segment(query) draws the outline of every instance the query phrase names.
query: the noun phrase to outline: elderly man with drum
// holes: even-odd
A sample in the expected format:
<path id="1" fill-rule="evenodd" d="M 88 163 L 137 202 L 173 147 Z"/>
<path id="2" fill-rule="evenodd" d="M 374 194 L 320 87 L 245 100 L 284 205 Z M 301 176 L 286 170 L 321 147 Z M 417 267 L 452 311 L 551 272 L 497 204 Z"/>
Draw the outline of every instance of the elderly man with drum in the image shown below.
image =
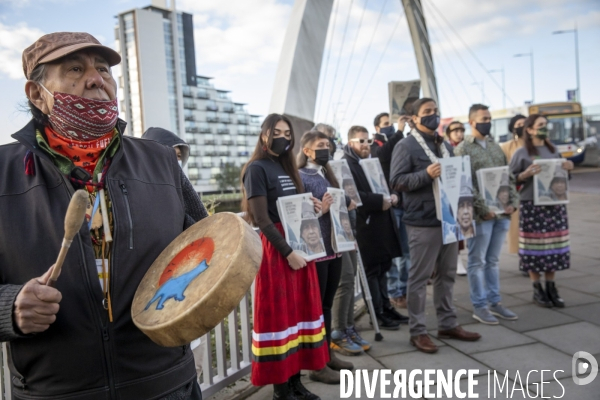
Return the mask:
<path id="1" fill-rule="evenodd" d="M 159 254 L 182 232 L 200 218 L 197 194 L 183 191 L 182 187 L 188 186 L 173 149 L 152 141 L 123 136 L 125 122 L 118 119 L 116 84 L 110 68 L 120 62 L 120 56 L 87 33 L 62 32 L 44 35 L 23 52 L 23 70 L 27 79 L 25 91 L 34 118 L 12 137 L 17 141 L 0 147 L 0 332 L 0 340 L 8 343 L 13 399 L 52 399 L 67 398 L 75 400 L 118 399 L 202 399 L 189 345 L 169 348 L 156 345 L 132 323 L 131 304 L 139 282 Z M 89 196 L 87 221 L 74 238 L 55 288 L 46 284 L 61 245 L 64 215 L 75 189 L 86 189 Z"/>

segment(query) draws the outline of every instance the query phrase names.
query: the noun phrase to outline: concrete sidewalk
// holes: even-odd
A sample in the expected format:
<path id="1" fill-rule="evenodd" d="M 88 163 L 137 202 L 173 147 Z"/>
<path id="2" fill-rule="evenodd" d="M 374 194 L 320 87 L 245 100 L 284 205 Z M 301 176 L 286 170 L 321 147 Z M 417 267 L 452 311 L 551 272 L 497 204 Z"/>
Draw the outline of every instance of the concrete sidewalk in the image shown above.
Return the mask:
<path id="1" fill-rule="evenodd" d="M 513 322 L 503 321 L 498 326 L 489 326 L 478 323 L 473 319 L 467 277 L 457 277 L 454 295 L 459 322 L 465 329 L 482 333 L 482 340 L 473 343 L 435 339 L 437 326 L 431 288 L 428 288 L 427 327 L 441 349 L 433 355 L 418 352 L 409 343 L 408 327 L 404 326 L 398 331 L 383 331 L 383 342 L 372 342 L 372 349 L 366 354 L 356 357 L 339 357 L 354 363 L 356 369 L 389 369 L 393 370 L 432 369 L 479 369 L 478 384 L 475 388 L 480 398 L 517 399 L 542 397 L 539 392 L 540 372 L 530 374 L 528 383 L 527 375 L 530 370 L 552 370 L 544 374 L 543 396 L 573 400 L 586 399 L 600 399 L 600 375 L 590 385 L 576 386 L 571 376 L 571 360 L 576 351 L 585 351 L 594 355 L 600 362 L 600 195 L 592 193 L 599 188 L 590 188 L 589 193 L 572 192 L 568 209 L 571 240 L 571 269 L 557 272 L 556 279 L 559 292 L 566 302 L 565 309 L 545 309 L 532 304 L 532 286 L 529 279 L 518 272 L 518 257 L 507 253 L 505 245 L 500 264 L 502 303 L 518 314 L 519 319 Z M 340 398 L 340 386 L 312 382 L 305 376 L 303 380 L 308 388 L 325 400 Z M 508 371 L 508 395 L 506 387 L 501 394 L 497 388 L 496 397 L 488 395 L 488 370 L 496 371 L 503 376 Z M 371 342 L 374 338 L 374 332 L 369 325 L 368 316 L 363 316 L 358 324 L 362 336 Z M 250 400 L 266 400 L 272 398 L 272 386 L 267 386 L 250 396 Z M 583 172 L 594 182 L 599 178 L 600 171 Z M 529 391 L 526 398 L 516 377 L 518 371 L 524 388 Z M 466 390 L 468 380 L 462 379 L 460 385 L 462 391 Z M 379 383 L 373 399 L 381 398 Z M 555 370 L 564 370 L 555 374 L 561 385 L 552 377 Z M 393 393 L 393 380 L 386 393 Z M 367 398 L 363 385 L 361 398 Z M 466 250 L 461 253 L 466 265 Z M 583 184 L 578 190 L 587 190 Z M 510 395 L 514 384 L 516 390 Z"/>

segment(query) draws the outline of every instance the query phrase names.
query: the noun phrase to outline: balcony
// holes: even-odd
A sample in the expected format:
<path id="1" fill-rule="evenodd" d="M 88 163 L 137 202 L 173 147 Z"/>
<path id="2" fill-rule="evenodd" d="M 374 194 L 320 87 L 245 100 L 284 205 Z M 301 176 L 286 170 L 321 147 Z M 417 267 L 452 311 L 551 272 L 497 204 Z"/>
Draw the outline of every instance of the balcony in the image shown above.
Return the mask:
<path id="1" fill-rule="evenodd" d="M 233 145 L 233 141 L 231 140 L 222 140 L 221 143 L 223 145 Z"/>
<path id="2" fill-rule="evenodd" d="M 218 152 L 214 151 L 209 151 L 204 153 L 204 156 L 218 156 L 219 154 Z"/>
<path id="3" fill-rule="evenodd" d="M 238 116 L 237 119 L 237 123 L 243 125 L 248 125 L 250 121 L 249 120 L 249 119 L 243 116 Z"/>
<path id="4" fill-rule="evenodd" d="M 227 128 L 218 128 L 217 131 L 218 134 L 229 134 L 230 132 L 231 131 Z"/>
<path id="5" fill-rule="evenodd" d="M 200 166 L 196 163 L 189 163 L 187 164 L 188 168 L 197 168 Z"/>
<path id="6" fill-rule="evenodd" d="M 184 109 L 197 109 L 197 105 L 193 102 L 184 102 Z"/>
<path id="7" fill-rule="evenodd" d="M 223 114 L 219 116 L 219 122 L 225 123 L 226 124 L 230 124 L 232 121 L 229 115 L 223 115 Z"/>
<path id="8" fill-rule="evenodd" d="M 202 168 L 212 168 L 212 163 L 207 162 L 203 162 L 202 164 Z"/>
<path id="9" fill-rule="evenodd" d="M 235 112 L 235 109 L 233 105 L 231 104 L 226 104 L 222 106 L 222 111 L 227 113 L 231 113 Z"/>
<path id="10" fill-rule="evenodd" d="M 247 142 L 246 141 L 242 141 L 238 140 L 236 143 L 236 145 L 241 146 L 246 146 L 247 144 Z"/>
<path id="11" fill-rule="evenodd" d="M 194 127 L 186 127 L 186 133 L 198 133 L 200 132 L 198 128 Z"/>
<path id="12" fill-rule="evenodd" d="M 206 126 L 207 127 L 201 127 L 197 130 L 199 130 L 199 133 L 212 133 L 212 129 L 210 127 Z"/>
<path id="13" fill-rule="evenodd" d="M 192 92 L 190 88 L 183 88 L 182 93 L 184 97 L 193 97 L 193 96 Z"/>
<path id="14" fill-rule="evenodd" d="M 206 119 L 207 122 L 218 122 L 219 120 L 217 116 L 207 116 Z"/>
<path id="15" fill-rule="evenodd" d="M 240 151 L 236 154 L 241 157 L 242 156 L 249 156 L 249 152 L 247 151 Z"/>
<path id="16" fill-rule="evenodd" d="M 250 135 L 250 130 L 248 128 L 244 127 L 238 127 L 237 131 L 238 135 Z"/>
<path id="17" fill-rule="evenodd" d="M 229 156 L 230 154 L 230 152 L 228 151 L 219 151 L 218 154 L 220 156 Z"/>
<path id="18" fill-rule="evenodd" d="M 194 121 L 196 120 L 194 116 L 192 115 L 188 115 L 184 117 L 185 121 Z"/>
<path id="19" fill-rule="evenodd" d="M 207 91 L 203 89 L 199 89 L 196 93 L 196 98 L 201 99 L 209 99 L 210 97 Z"/>
<path id="20" fill-rule="evenodd" d="M 206 105 L 206 110 L 211 111 L 217 111 L 219 110 L 218 106 L 214 103 L 211 102 Z"/>
<path id="21" fill-rule="evenodd" d="M 198 143 L 196 139 L 188 139 L 187 142 L 188 145 L 196 144 Z"/>

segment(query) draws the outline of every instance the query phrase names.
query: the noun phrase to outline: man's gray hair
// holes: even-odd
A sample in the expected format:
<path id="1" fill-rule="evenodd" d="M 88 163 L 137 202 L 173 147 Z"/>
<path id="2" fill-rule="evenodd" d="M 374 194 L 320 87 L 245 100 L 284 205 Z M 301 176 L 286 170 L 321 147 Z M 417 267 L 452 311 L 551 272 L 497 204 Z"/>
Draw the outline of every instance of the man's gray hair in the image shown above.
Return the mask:
<path id="1" fill-rule="evenodd" d="M 323 133 L 327 135 L 328 137 L 333 138 L 336 136 L 336 129 L 330 125 L 323 123 L 317 123 L 313 129 Z"/>

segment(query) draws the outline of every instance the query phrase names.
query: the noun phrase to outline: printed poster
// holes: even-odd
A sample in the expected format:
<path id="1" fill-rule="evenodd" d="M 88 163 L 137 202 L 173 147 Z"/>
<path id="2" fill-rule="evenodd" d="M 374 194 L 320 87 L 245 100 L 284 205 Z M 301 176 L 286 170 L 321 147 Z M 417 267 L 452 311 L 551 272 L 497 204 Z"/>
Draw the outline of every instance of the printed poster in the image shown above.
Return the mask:
<path id="1" fill-rule="evenodd" d="M 346 204 L 345 190 L 329 187 L 326 192 L 331 194 L 333 198 L 333 203 L 330 208 L 329 212 L 332 226 L 331 238 L 334 251 L 339 253 L 341 252 L 350 251 L 355 249 L 355 241 Z"/>
<path id="2" fill-rule="evenodd" d="M 481 169 L 476 172 L 478 181 L 479 191 L 489 209 L 496 214 L 505 214 L 505 207 L 510 206 L 510 196 L 509 175 L 508 166 L 504 166 L 502 167 L 498 167 Z"/>
<path id="3" fill-rule="evenodd" d="M 366 159 L 361 159 L 359 162 L 365 174 L 370 187 L 373 193 L 381 194 L 385 197 L 389 199 L 391 198 L 390 193 L 380 162 L 378 158 L 368 158 Z"/>
<path id="4" fill-rule="evenodd" d="M 537 159 L 532 162 L 541 167 L 541 172 L 534 176 L 534 205 L 549 205 L 568 204 L 569 200 L 568 185 L 568 171 L 563 168 L 564 159 Z"/>
<path id="5" fill-rule="evenodd" d="M 332 169 L 335 176 L 340 186 L 351 199 L 355 202 L 357 206 L 363 206 L 354 180 L 349 167 L 346 159 L 340 159 L 338 160 L 331 160 L 327 163 Z"/>
<path id="6" fill-rule="evenodd" d="M 436 213 L 438 218 L 442 223 L 443 244 L 447 244 L 470 238 L 475 235 L 475 221 L 474 216 L 472 182 L 470 160 L 469 156 L 456 157 L 448 157 L 439 159 L 441 167 L 441 176 L 434 181 L 434 196 L 436 200 Z"/>
<path id="7" fill-rule="evenodd" d="M 311 199 L 312 193 L 305 193 L 303 194 L 279 197 L 277 201 L 278 212 L 284 229 L 286 241 L 292 249 L 298 252 L 305 260 L 310 261 L 326 256 L 326 252 L 318 218 L 314 210 L 314 204 Z"/>

